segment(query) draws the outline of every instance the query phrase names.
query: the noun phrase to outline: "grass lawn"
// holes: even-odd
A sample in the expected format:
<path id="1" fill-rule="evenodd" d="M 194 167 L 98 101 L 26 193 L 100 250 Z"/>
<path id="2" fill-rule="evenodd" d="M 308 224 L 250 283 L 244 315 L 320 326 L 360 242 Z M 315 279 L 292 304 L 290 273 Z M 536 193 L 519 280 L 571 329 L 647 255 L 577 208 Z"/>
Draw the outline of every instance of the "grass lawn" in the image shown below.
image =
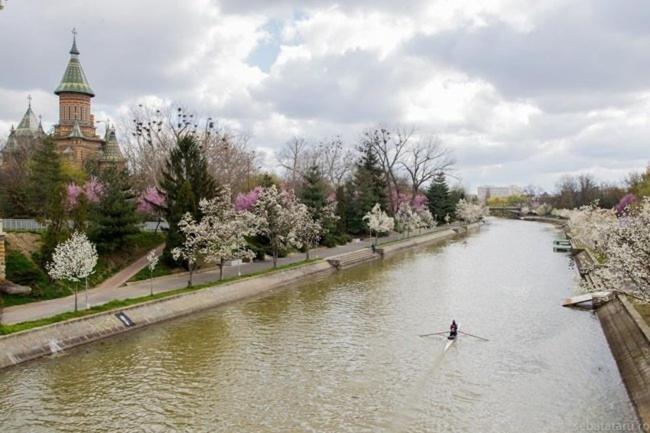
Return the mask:
<path id="1" fill-rule="evenodd" d="M 76 312 L 68 312 L 42 319 L 10 325 L 0 325 L 0 335 L 5 335 L 72 319 L 121 308 L 143 303 L 154 300 L 166 298 L 185 293 L 189 293 L 209 287 L 213 287 L 239 280 L 244 280 L 266 274 L 270 274 L 304 266 L 322 260 L 320 259 L 311 259 L 300 262 L 284 265 L 274 269 L 268 269 L 244 276 L 238 277 L 237 276 L 193 286 L 165 292 L 157 293 L 152 296 L 147 296 L 123 300 L 112 301 L 105 304 L 93 307 L 87 310 L 83 310 Z"/>
<path id="2" fill-rule="evenodd" d="M 9 250 L 6 259 L 6 267 L 7 279 L 18 284 L 32 287 L 32 295 L 12 295 L 0 294 L 0 300 L 7 306 L 17 305 L 62 297 L 73 293 L 71 284 L 66 282 L 58 282 L 50 280 L 45 270 L 40 267 L 35 261 L 27 257 L 24 253 L 14 249 L 9 244 Z M 88 279 L 89 288 L 95 286 L 163 242 L 165 237 L 160 233 L 142 232 L 133 237 L 131 247 L 126 251 L 122 251 L 100 256 L 95 271 Z M 78 288 L 83 290 L 83 282 Z"/>

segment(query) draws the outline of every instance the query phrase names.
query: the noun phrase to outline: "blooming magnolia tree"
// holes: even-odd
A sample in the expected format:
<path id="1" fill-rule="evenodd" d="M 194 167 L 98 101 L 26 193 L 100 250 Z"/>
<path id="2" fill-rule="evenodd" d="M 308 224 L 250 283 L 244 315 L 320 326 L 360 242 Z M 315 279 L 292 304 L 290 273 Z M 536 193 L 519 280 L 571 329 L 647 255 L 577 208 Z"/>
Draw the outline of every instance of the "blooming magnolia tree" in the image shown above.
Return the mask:
<path id="1" fill-rule="evenodd" d="M 546 203 L 543 203 L 536 207 L 535 207 L 533 211 L 536 215 L 541 216 L 546 216 L 551 214 L 553 210 L 553 208 L 550 204 Z"/>
<path id="2" fill-rule="evenodd" d="M 650 301 L 650 196 L 646 198 L 636 206 L 631 208 L 627 213 L 617 220 L 611 221 L 608 217 L 603 221 L 598 217 L 598 227 L 590 230 L 598 231 L 599 250 L 604 258 L 602 264 L 593 270 L 593 275 L 600 279 L 606 286 L 641 298 L 647 302 Z M 606 230 L 602 230 L 602 224 L 609 220 L 610 224 Z M 594 219 L 593 212 L 591 218 Z M 588 235 L 592 231 L 587 231 Z M 587 209 L 586 213 L 590 213 Z"/>
<path id="3" fill-rule="evenodd" d="M 58 280 L 65 280 L 73 283 L 75 303 L 74 310 L 78 311 L 77 283 L 82 280 L 85 280 L 86 292 L 86 307 L 88 307 L 87 290 L 87 279 L 94 271 L 98 257 L 95 246 L 90 242 L 85 234 L 76 231 L 69 239 L 57 245 L 52 255 L 52 261 L 45 266 L 51 278 Z"/>
<path id="4" fill-rule="evenodd" d="M 373 232 L 375 233 L 375 238 L 374 245 L 378 244 L 377 243 L 379 233 L 387 233 L 394 229 L 395 225 L 395 220 L 387 215 L 380 207 L 379 203 L 376 203 L 370 211 L 362 218 L 366 223 L 370 231 L 371 237 Z"/>
<path id="5" fill-rule="evenodd" d="M 157 265 L 159 260 L 159 256 L 156 250 L 151 250 L 146 257 L 147 263 L 147 267 L 150 273 L 150 295 L 153 296 L 153 273 Z"/>
<path id="6" fill-rule="evenodd" d="M 230 200 L 231 194 L 229 187 L 224 187 L 216 197 L 210 200 L 201 200 L 200 207 L 203 216 L 200 223 L 201 231 L 206 237 L 203 243 L 204 250 L 202 254 L 208 263 L 216 263 L 220 270 L 220 279 L 223 279 L 223 267 L 226 260 L 252 259 L 256 254 L 249 249 L 246 237 L 255 235 L 258 231 L 259 221 L 255 215 L 247 211 L 237 211 Z"/>
<path id="7" fill-rule="evenodd" d="M 416 212 L 418 213 L 421 223 L 421 228 L 427 228 L 429 229 L 434 227 L 438 224 L 437 223 L 435 219 L 429 210 L 425 207 Z"/>
<path id="8" fill-rule="evenodd" d="M 419 215 L 408 203 L 402 203 L 399 208 L 395 216 L 395 224 L 398 232 L 405 233 L 409 236 L 411 232 L 415 231 L 424 226 L 424 224 Z"/>
<path id="9" fill-rule="evenodd" d="M 293 192 L 280 192 L 274 185 L 259 192 L 256 202 L 250 210 L 257 216 L 259 223 L 259 233 L 265 236 L 269 239 L 273 256 L 273 266 L 277 267 L 278 250 L 292 246 L 296 248 L 301 248 L 303 244 L 298 235 L 297 218 L 300 213 L 300 208 Z"/>
<path id="10" fill-rule="evenodd" d="M 182 260 L 186 262 L 189 271 L 188 282 L 188 287 L 192 287 L 193 275 L 197 265 L 205 254 L 206 248 L 206 242 L 208 235 L 203 224 L 196 221 L 188 211 L 182 218 L 178 224 L 179 232 L 183 234 L 184 240 L 182 244 L 171 251 L 172 256 L 174 260 Z"/>
<path id="11" fill-rule="evenodd" d="M 296 229 L 296 238 L 304 247 L 306 255 L 306 260 L 310 260 L 310 249 L 315 247 L 319 242 L 324 231 L 324 229 L 320 222 L 316 220 L 312 217 L 308 207 L 301 203 L 297 203 L 294 210 Z M 322 209 L 326 210 L 327 208 Z"/>
<path id="12" fill-rule="evenodd" d="M 457 204 L 456 209 L 456 214 L 459 218 L 467 223 L 473 223 L 477 222 L 481 220 L 488 215 L 488 209 L 487 207 L 469 202 L 461 198 Z"/>
<path id="13" fill-rule="evenodd" d="M 587 248 L 599 254 L 603 254 L 606 240 L 609 232 L 616 224 L 617 220 L 615 211 L 611 209 L 602 209 L 597 207 L 595 203 L 591 205 L 584 206 L 577 210 L 568 213 L 569 218 L 568 227 L 571 236 L 580 240 L 584 243 Z"/>

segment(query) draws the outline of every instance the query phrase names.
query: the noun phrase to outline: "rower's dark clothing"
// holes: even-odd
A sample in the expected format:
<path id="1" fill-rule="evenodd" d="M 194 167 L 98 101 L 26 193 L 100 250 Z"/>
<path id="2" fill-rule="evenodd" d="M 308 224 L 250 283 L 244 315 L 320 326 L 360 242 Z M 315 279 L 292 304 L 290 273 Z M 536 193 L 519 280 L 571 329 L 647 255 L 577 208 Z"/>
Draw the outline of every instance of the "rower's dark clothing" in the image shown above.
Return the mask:
<path id="1" fill-rule="evenodd" d="M 454 337 L 457 335 L 457 331 L 458 327 L 454 320 L 450 327 L 450 337 Z"/>

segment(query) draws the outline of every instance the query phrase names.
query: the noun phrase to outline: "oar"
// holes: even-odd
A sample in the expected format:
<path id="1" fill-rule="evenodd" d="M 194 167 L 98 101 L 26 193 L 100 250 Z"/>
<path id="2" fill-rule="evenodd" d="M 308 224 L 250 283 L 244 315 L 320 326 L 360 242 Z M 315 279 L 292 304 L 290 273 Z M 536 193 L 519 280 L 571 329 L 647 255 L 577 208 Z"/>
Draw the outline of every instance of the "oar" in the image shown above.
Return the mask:
<path id="1" fill-rule="evenodd" d="M 459 330 L 458 332 L 463 334 L 466 335 L 474 337 L 485 341 L 489 341 L 488 339 L 478 336 L 468 333 L 464 332 Z"/>
<path id="2" fill-rule="evenodd" d="M 428 336 L 435 335 L 445 334 L 449 332 L 450 331 L 442 331 L 440 332 L 431 333 L 427 334 L 419 335 L 420 337 L 424 337 Z"/>

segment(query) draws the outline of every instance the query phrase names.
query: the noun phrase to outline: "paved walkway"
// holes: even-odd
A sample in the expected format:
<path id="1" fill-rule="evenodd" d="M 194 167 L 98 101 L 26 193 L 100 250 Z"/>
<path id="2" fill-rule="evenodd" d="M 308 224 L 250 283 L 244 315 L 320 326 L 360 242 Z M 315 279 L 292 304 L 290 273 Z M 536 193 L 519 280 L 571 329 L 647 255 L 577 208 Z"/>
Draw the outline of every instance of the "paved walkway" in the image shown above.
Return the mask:
<path id="1" fill-rule="evenodd" d="M 188 279 L 188 273 L 180 273 L 156 278 L 152 281 L 146 280 L 130 283 L 125 286 L 121 286 L 124 282 L 124 277 L 140 265 L 142 258 L 125 269 L 110 279 L 117 283 L 113 285 L 105 283 L 86 292 L 80 290 L 78 297 L 80 309 L 90 306 L 100 305 L 113 300 L 121 300 L 146 296 L 150 293 L 152 284 L 155 293 L 164 292 L 186 287 Z M 74 310 L 74 294 L 66 297 L 4 308 L 1 324 L 12 324 L 44 318 Z M 370 247 L 371 243 L 370 239 L 367 239 L 332 248 L 318 248 L 310 251 L 310 258 L 326 258 Z M 245 275 L 258 272 L 272 268 L 272 261 L 262 261 L 233 266 L 224 267 L 224 278 L 240 275 Z M 193 279 L 193 285 L 219 281 L 219 268 L 211 268 L 195 272 Z M 305 260 L 305 253 L 296 253 L 284 258 L 278 259 L 278 266 L 299 262 Z M 402 239 L 402 235 L 396 233 L 380 239 L 380 244 L 394 240 Z M 437 229 L 447 229 L 449 226 L 442 226 Z"/>
<path id="2" fill-rule="evenodd" d="M 93 288 L 98 289 L 116 288 L 123 285 L 140 271 L 145 268 L 148 264 L 147 256 L 148 252 L 147 253 L 126 267 Z M 165 244 L 163 243 L 155 248 L 156 254 L 160 255 L 164 248 Z"/>

